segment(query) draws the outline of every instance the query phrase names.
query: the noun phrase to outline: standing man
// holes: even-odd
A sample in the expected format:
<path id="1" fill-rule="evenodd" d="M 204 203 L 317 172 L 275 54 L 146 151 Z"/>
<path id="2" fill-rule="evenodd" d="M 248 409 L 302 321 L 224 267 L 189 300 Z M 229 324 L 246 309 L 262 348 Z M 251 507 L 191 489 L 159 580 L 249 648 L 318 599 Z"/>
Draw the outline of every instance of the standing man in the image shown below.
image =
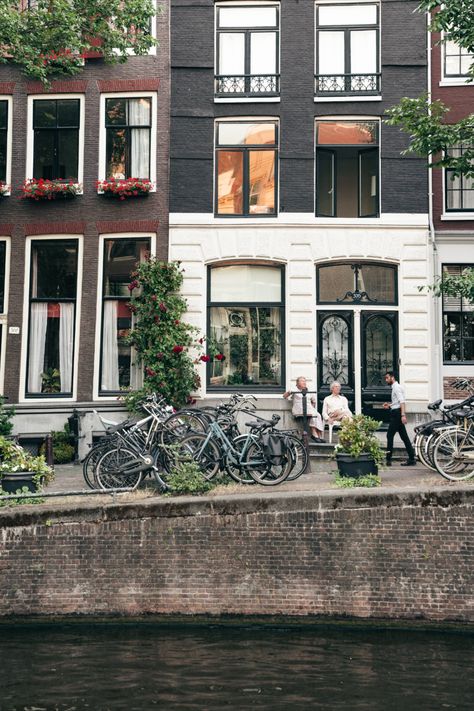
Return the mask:
<path id="1" fill-rule="evenodd" d="M 387 466 L 391 466 L 391 462 L 393 451 L 393 444 L 395 433 L 399 434 L 405 446 L 408 455 L 408 459 L 401 466 L 412 466 L 416 465 L 415 452 L 405 427 L 407 420 L 405 412 L 405 396 L 403 388 L 397 381 L 393 371 L 387 371 L 385 375 L 385 382 L 391 386 L 391 403 L 384 403 L 384 409 L 390 409 L 390 418 L 389 427 L 387 433 L 387 445 L 386 460 Z"/>

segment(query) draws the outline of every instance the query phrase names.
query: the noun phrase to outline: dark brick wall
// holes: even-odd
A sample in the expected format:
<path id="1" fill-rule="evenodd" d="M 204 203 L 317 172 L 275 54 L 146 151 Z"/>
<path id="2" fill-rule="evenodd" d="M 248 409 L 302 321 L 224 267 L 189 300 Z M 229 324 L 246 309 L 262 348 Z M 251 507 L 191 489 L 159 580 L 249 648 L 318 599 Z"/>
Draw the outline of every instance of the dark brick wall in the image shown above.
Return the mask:
<path id="1" fill-rule="evenodd" d="M 320 496 L 274 495 L 270 498 L 240 497 L 139 503 L 69 511 L 56 508 L 30 513 L 32 507 L 0 514 L 3 535 L 0 545 L 0 615 L 113 614 L 139 615 L 148 613 L 329 615 L 358 617 L 474 621 L 472 602 L 473 577 L 474 489 L 467 487 L 422 494 L 413 493 L 345 492 Z"/>
<path id="2" fill-rule="evenodd" d="M 382 116 L 387 108 L 404 96 L 416 96 L 426 89 L 426 30 L 424 16 L 412 13 L 418 2 L 409 0 L 382 0 L 382 102 L 315 103 L 313 99 L 314 73 L 314 0 L 281 0 L 281 103 L 213 103 L 214 50 L 214 13 L 212 0 L 172 0 L 171 46 L 172 82 L 171 184 L 170 207 L 171 212 L 212 212 L 213 174 L 213 121 L 218 116 L 280 116 L 280 212 L 314 212 L 314 120 L 316 116 L 343 115 Z M 382 125 L 382 211 L 401 213 L 427 212 L 427 178 L 425 162 L 417 158 L 403 159 L 399 152 L 406 147 L 406 140 L 398 129 Z"/>
<path id="3" fill-rule="evenodd" d="M 84 195 L 70 201 L 31 204 L 18 198 L 18 189 L 25 177 L 27 120 L 26 111 L 28 94 L 44 92 L 42 86 L 35 82 L 26 81 L 14 66 L 0 65 L 0 93 L 13 94 L 13 139 L 12 176 L 13 196 L 1 200 L 0 221 L 5 229 L 0 229 L 0 236 L 12 235 L 12 255 L 9 282 L 10 291 L 8 325 L 23 327 L 23 305 L 25 236 L 39 234 L 80 233 L 84 235 L 83 285 L 80 336 L 78 401 L 90 401 L 92 397 L 93 360 L 96 317 L 96 303 L 99 233 L 111 226 L 111 231 L 152 230 L 157 232 L 157 255 L 167 259 L 168 239 L 169 91 L 169 17 L 166 0 L 159 2 L 165 11 L 157 20 L 158 47 L 156 56 L 132 57 L 123 65 L 108 66 L 100 58 L 87 61 L 84 71 L 75 79 L 55 82 L 51 92 L 76 92 L 85 94 Z M 115 201 L 102 198 L 96 194 L 95 185 L 98 175 L 100 91 L 157 90 L 157 152 L 156 159 L 157 191 L 144 200 Z M 21 337 L 8 334 L 4 390 L 11 403 L 17 402 L 20 387 L 19 372 Z"/>

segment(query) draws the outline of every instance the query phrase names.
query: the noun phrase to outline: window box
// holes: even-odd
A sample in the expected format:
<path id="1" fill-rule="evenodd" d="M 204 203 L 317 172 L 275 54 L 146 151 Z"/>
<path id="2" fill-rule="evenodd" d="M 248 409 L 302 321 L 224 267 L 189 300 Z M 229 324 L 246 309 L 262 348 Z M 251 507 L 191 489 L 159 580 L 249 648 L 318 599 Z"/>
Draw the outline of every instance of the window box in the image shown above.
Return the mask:
<path id="1" fill-rule="evenodd" d="M 154 186 L 152 182 L 147 179 L 130 178 L 121 180 L 122 179 L 110 179 L 97 181 L 97 189 L 100 195 L 110 198 L 114 198 L 122 201 L 129 198 L 142 197 L 147 197 Z"/>
<path id="2" fill-rule="evenodd" d="M 22 199 L 29 199 L 35 201 L 62 199 L 70 199 L 75 198 L 77 194 L 81 192 L 82 185 L 72 182 L 66 182 L 59 180 L 48 180 L 40 178 L 41 179 L 29 179 L 24 181 L 22 187 Z"/>

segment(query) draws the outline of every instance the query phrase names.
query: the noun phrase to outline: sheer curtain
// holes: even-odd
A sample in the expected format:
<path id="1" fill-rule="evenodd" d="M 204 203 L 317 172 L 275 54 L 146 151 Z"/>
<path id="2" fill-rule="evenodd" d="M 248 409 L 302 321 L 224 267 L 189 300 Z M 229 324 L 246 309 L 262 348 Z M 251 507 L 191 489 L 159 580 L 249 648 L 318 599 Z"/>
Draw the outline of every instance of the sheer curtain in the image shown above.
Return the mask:
<path id="1" fill-rule="evenodd" d="M 138 178 L 149 178 L 150 134 L 150 101 L 142 99 L 129 99 L 129 124 L 133 126 L 146 126 L 146 128 L 131 128 L 131 148 L 130 152 L 131 166 L 130 164 L 131 177 Z"/>
<path id="2" fill-rule="evenodd" d="M 59 348 L 60 379 L 62 393 L 68 393 L 72 392 L 72 376 L 73 356 L 74 334 L 74 303 L 60 303 L 60 310 Z"/>
<path id="3" fill-rule="evenodd" d="M 44 370 L 44 362 L 48 313 L 48 303 L 44 302 L 36 302 L 31 304 L 30 319 L 29 350 L 28 373 L 28 392 L 33 393 L 41 393 L 42 387 L 42 374 Z"/>
<path id="4" fill-rule="evenodd" d="M 118 301 L 105 301 L 104 305 L 103 320 L 102 347 L 102 366 L 101 389 L 105 391 L 116 391 L 120 390 L 118 360 L 118 335 L 117 331 Z"/>

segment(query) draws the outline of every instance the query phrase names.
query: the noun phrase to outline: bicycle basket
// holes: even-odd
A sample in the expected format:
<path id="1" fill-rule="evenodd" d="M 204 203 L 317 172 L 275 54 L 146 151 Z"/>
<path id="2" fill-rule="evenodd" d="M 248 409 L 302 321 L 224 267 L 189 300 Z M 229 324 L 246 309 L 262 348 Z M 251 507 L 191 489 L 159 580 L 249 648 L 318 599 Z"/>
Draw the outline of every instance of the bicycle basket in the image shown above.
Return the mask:
<path id="1" fill-rule="evenodd" d="M 261 441 L 263 452 L 266 459 L 272 464 L 277 465 L 282 464 L 286 456 L 286 438 L 273 434 L 269 433 L 262 436 Z"/>

